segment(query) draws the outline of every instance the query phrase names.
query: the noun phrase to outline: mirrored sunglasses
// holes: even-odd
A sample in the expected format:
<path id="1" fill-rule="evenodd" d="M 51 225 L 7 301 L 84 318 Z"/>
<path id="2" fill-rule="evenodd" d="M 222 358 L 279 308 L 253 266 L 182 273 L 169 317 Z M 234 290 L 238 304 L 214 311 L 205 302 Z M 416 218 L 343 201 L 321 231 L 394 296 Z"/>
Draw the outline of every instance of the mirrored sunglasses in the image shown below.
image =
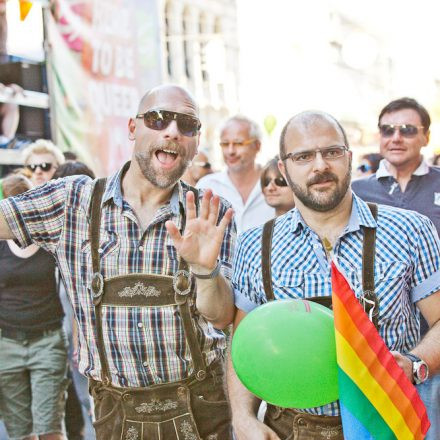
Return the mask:
<path id="1" fill-rule="evenodd" d="M 51 163 L 46 163 L 44 162 L 40 164 L 34 164 L 26 165 L 26 168 L 30 170 L 31 172 L 35 172 L 37 168 L 40 168 L 43 172 L 47 172 L 51 170 L 53 166 L 53 164 Z"/>
<path id="2" fill-rule="evenodd" d="M 419 130 L 425 128 L 422 126 L 417 126 L 410 124 L 393 125 L 391 124 L 383 124 L 379 125 L 379 129 L 380 133 L 383 137 L 392 137 L 397 129 L 399 131 L 400 135 L 404 137 L 413 137 L 417 135 Z"/>
<path id="3" fill-rule="evenodd" d="M 263 179 L 262 184 L 263 188 L 267 187 L 272 181 L 273 181 L 276 186 L 281 187 L 285 187 L 288 185 L 286 181 L 283 177 L 280 177 L 272 178 L 267 177 Z"/>
<path id="4" fill-rule="evenodd" d="M 363 173 L 369 172 L 372 168 L 371 165 L 366 164 L 362 164 L 358 166 L 357 169 L 358 170 Z"/>
<path id="5" fill-rule="evenodd" d="M 198 118 L 185 114 L 164 110 L 153 110 L 143 113 L 137 114 L 135 118 L 143 118 L 144 123 L 147 128 L 160 131 L 167 128 L 174 119 L 181 134 L 188 137 L 195 137 L 199 132 L 201 127 L 201 123 Z"/>

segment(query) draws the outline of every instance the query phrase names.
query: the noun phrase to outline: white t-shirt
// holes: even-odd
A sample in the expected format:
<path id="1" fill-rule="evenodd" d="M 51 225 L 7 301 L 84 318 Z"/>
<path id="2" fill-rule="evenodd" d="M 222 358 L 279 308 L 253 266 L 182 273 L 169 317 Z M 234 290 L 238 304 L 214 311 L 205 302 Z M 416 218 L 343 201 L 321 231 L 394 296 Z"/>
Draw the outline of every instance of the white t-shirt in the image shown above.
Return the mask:
<path id="1" fill-rule="evenodd" d="M 244 205 L 241 195 L 230 179 L 228 175 L 227 171 L 223 171 L 207 175 L 199 180 L 196 187 L 202 189 L 211 189 L 213 193 L 222 197 L 230 202 L 235 212 L 234 218 L 236 223 L 238 234 L 250 228 L 261 225 L 267 221 L 275 217 L 275 209 L 270 207 L 265 201 L 259 179 Z"/>

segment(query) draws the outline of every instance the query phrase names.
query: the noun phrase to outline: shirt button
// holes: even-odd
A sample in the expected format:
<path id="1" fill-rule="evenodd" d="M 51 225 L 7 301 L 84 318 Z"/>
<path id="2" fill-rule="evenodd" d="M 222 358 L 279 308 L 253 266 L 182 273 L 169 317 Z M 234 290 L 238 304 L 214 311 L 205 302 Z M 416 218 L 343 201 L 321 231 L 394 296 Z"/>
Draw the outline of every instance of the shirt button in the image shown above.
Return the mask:
<path id="1" fill-rule="evenodd" d="M 141 245 L 141 247 L 140 245 L 138 249 L 140 250 L 138 251 L 143 251 L 144 249 L 145 248 Z"/>
<path id="2" fill-rule="evenodd" d="M 99 248 L 98 251 L 98 253 L 102 254 L 103 253 L 103 249 L 101 248 Z"/>
<path id="3" fill-rule="evenodd" d="M 313 248 L 316 249 L 320 248 L 320 245 L 318 244 L 313 244 Z"/>
<path id="4" fill-rule="evenodd" d="M 145 367 L 149 366 L 148 365 L 148 364 L 145 360 L 143 363 L 144 368 Z"/>
<path id="5" fill-rule="evenodd" d="M 142 328 L 143 327 L 143 323 L 142 322 L 138 322 L 138 324 L 137 324 L 139 328 Z"/>

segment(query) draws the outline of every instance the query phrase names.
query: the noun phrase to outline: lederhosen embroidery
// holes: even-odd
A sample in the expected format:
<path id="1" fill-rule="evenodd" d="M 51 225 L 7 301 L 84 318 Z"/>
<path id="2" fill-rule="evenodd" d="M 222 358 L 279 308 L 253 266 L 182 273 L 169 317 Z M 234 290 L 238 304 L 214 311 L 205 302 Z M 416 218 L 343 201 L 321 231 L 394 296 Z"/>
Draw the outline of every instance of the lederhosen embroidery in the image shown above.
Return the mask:
<path id="1" fill-rule="evenodd" d="M 106 179 L 99 179 L 94 187 L 91 204 L 90 236 L 93 274 L 91 288 L 95 310 L 97 346 L 101 367 L 102 382 L 90 380 L 90 388 L 95 401 L 95 410 L 97 417 L 95 428 L 98 440 L 126 439 L 131 440 L 158 439 L 198 440 L 202 438 L 199 431 L 202 427 L 206 435 L 215 435 L 220 432 L 221 438 L 232 439 L 229 410 L 222 386 L 223 365 L 218 362 L 207 368 L 195 330 L 190 311 L 189 298 L 191 290 L 191 277 L 187 263 L 180 257 L 177 271 L 173 276 L 136 273 L 104 279 L 100 270 L 99 242 L 101 218 L 101 202 L 106 183 Z M 193 363 L 194 371 L 192 375 L 183 381 L 137 388 L 121 388 L 112 386 L 107 356 L 105 350 L 102 323 L 102 305 L 129 307 L 159 307 L 173 305 L 177 306 Z M 212 407 L 212 419 L 196 423 L 193 409 L 200 412 L 195 402 L 194 392 L 224 397 L 224 400 L 209 402 Z M 197 192 L 194 188 L 195 199 L 198 204 Z M 216 420 L 213 428 L 209 425 Z"/>
<path id="2" fill-rule="evenodd" d="M 318 416 L 278 407 L 269 404 L 265 419 L 266 423 L 279 434 L 290 435 L 292 422 L 295 430 L 300 428 L 295 424 L 300 420 L 304 420 L 308 430 L 321 438 L 343 438 L 342 428 L 340 417 Z M 362 260 L 362 282 L 363 294 L 360 300 L 365 312 L 370 318 L 377 329 L 379 329 L 378 320 L 379 316 L 379 301 L 375 292 L 374 270 L 376 229 L 364 226 L 364 234 Z M 271 262 L 272 240 L 275 218 L 263 225 L 262 240 L 262 280 L 267 301 L 274 301 L 271 273 Z M 331 309 L 331 296 L 308 298 L 306 300 L 314 301 Z M 377 204 L 368 203 L 369 208 L 375 220 L 377 220 Z"/>

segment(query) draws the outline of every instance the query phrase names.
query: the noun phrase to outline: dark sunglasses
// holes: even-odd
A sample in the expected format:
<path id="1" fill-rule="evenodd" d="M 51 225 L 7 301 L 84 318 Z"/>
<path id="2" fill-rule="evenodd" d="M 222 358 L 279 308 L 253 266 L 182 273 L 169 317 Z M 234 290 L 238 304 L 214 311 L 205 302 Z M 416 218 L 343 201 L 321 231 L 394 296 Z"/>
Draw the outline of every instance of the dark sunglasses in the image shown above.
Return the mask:
<path id="1" fill-rule="evenodd" d="M 283 177 L 280 177 L 272 178 L 267 177 L 263 179 L 262 184 L 263 188 L 267 187 L 272 181 L 274 182 L 276 186 L 281 187 L 285 187 L 288 185 L 286 181 Z"/>
<path id="2" fill-rule="evenodd" d="M 199 167 L 206 169 L 212 168 L 210 162 L 197 161 L 193 161 L 192 164 Z"/>
<path id="3" fill-rule="evenodd" d="M 44 162 L 40 164 L 34 164 L 28 165 L 25 167 L 31 171 L 31 172 L 35 172 L 37 168 L 40 168 L 43 172 L 47 172 L 51 170 L 53 166 L 53 164 L 51 163 L 46 163 Z"/>
<path id="4" fill-rule="evenodd" d="M 198 118 L 185 114 L 164 110 L 153 110 L 143 113 L 137 114 L 135 118 L 143 118 L 145 126 L 154 130 L 163 130 L 167 128 L 174 119 L 181 134 L 188 137 L 195 137 L 199 132 L 201 127 L 201 123 Z"/>
<path id="5" fill-rule="evenodd" d="M 406 137 L 415 137 L 418 133 L 419 129 L 423 129 L 423 126 L 417 126 L 410 124 L 395 125 L 387 124 L 379 125 L 379 129 L 380 133 L 383 137 L 392 137 L 397 129 L 398 129 L 401 136 Z"/>
<path id="6" fill-rule="evenodd" d="M 363 173 L 365 173 L 371 170 L 372 169 L 371 165 L 366 164 L 362 164 L 358 166 L 357 170 L 358 170 Z"/>

